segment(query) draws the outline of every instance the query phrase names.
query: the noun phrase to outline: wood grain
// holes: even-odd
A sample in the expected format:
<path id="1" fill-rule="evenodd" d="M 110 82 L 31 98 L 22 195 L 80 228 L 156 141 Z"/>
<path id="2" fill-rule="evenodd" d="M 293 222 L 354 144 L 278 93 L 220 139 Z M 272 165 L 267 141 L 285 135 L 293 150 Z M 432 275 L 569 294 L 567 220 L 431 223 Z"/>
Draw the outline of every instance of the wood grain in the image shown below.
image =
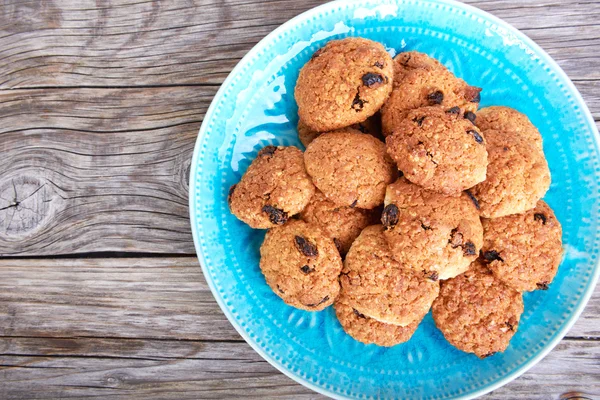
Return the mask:
<path id="1" fill-rule="evenodd" d="M 204 279 L 197 260 L 191 257 L 180 258 L 100 259 L 24 260 L 0 260 L 0 336 L 24 336 L 67 337 L 80 336 L 193 340 L 242 340 L 218 307 Z"/>
<path id="2" fill-rule="evenodd" d="M 0 399 L 33 398 L 81 398 L 93 395 L 107 395 L 113 398 L 230 398 L 239 396 L 313 398 L 317 396 L 278 372 L 246 345 L 225 318 L 210 293 L 196 260 L 190 257 L 170 258 L 98 259 L 0 260 Z M 600 394 L 600 330 L 600 289 L 597 289 L 584 314 L 557 348 L 539 364 L 521 378 L 490 395 L 488 399 L 548 399 L 560 393 L 585 389 L 588 394 Z M 581 340 L 584 336 L 595 340 Z"/>
<path id="3" fill-rule="evenodd" d="M 32 338 L 0 338 L 0 393 L 3 399 L 22 399 L 24 394 L 30 399 L 47 399 L 54 398 L 67 399 L 94 396 L 108 396 L 112 399 L 146 399 L 150 398 L 171 399 L 215 399 L 247 397 L 290 398 L 316 398 L 315 394 L 282 374 L 266 362 L 245 343 L 191 342 L 138 340 L 90 339 L 56 339 L 44 340 Z"/>
<path id="4" fill-rule="evenodd" d="M 51 255 L 81 252 L 114 251 L 177 253 L 194 253 L 188 215 L 188 184 L 190 159 L 201 120 L 216 87 L 174 87 L 135 89 L 61 89 L 0 92 L 0 181 L 0 255 Z"/>
<path id="5" fill-rule="evenodd" d="M 108 1 L 72 0 L 37 2 L 5 0 L 0 9 L 0 88 L 50 87 L 59 86 L 123 86 L 220 84 L 240 58 L 262 38 L 288 19 L 326 1 L 320 0 L 295 1 L 291 0 L 269 1 L 250 0 L 202 1 L 183 3 L 176 1 L 144 1 L 126 2 L 110 7 Z M 520 2 L 513 0 L 466 1 L 515 25 L 539 44 L 575 79 L 600 79 L 596 51 L 600 44 L 600 27 L 595 23 L 600 17 L 600 3 L 596 1 L 550 1 Z"/>
<path id="6" fill-rule="evenodd" d="M 80 338 L 58 339 L 18 338 L 0 338 L 0 390 L 3 400 L 22 399 L 25 392 L 30 399 L 69 398 L 81 398 L 89 396 L 108 396 L 112 399 L 145 399 L 149 398 L 172 399 L 215 399 L 247 397 L 252 398 L 324 398 L 295 383 L 275 369 L 244 343 L 236 343 L 181 341 L 125 340 Z M 590 399 L 600 395 L 600 347 L 589 342 L 564 341 L 546 358 L 519 379 L 483 398 L 512 400 L 519 398 L 538 400 L 557 398 L 560 393 L 585 390 Z"/>
<path id="7" fill-rule="evenodd" d="M 242 340 L 217 306 L 195 258 L 189 257 L 169 258 L 99 259 L 0 260 L 0 336 L 79 337 L 110 337 L 189 340 Z M 597 288 L 584 313 L 566 336 L 577 339 L 587 338 L 600 341 L 600 288 Z"/>

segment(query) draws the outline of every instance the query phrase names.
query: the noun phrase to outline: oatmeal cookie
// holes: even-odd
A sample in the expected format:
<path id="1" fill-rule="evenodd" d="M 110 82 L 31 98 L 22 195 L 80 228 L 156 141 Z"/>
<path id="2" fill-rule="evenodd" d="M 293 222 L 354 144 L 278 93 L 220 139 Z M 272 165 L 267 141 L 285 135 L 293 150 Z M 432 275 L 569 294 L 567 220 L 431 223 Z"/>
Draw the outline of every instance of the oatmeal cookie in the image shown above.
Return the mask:
<path id="1" fill-rule="evenodd" d="M 404 119 L 407 111 L 426 106 L 439 105 L 449 110 L 453 109 L 465 117 L 472 118 L 480 101 L 480 88 L 470 86 L 464 81 L 453 74 L 437 60 L 422 53 L 412 51 L 398 54 L 394 59 L 394 81 L 392 93 L 382 109 L 382 126 L 384 135 L 390 134 L 394 129 L 395 125 Z"/>
<path id="2" fill-rule="evenodd" d="M 408 111 L 405 118 L 395 126 L 393 133 L 386 138 L 387 151 L 408 180 L 427 189 L 443 193 L 447 195 L 457 195 L 461 192 L 485 180 L 487 168 L 487 153 L 484 137 L 470 121 L 457 114 L 450 113 L 438 106 L 430 106 Z"/>
<path id="3" fill-rule="evenodd" d="M 332 304 L 338 294 L 340 289 L 338 277 L 342 268 L 342 262 L 339 254 L 332 240 L 318 227 L 299 220 L 291 220 L 284 225 L 268 230 L 260 250 L 260 268 L 265 277 L 268 284 L 278 296 L 282 298 L 285 303 L 294 307 L 310 311 L 319 311 Z"/>
<path id="4" fill-rule="evenodd" d="M 298 106 L 298 113 L 301 120 L 314 131 L 321 132 L 331 131 L 364 121 L 378 111 L 388 97 L 392 89 L 393 74 L 392 59 L 381 44 L 370 40 L 356 37 L 330 41 L 322 48 L 316 51 L 309 62 L 301 69 L 295 89 L 295 96 Z"/>
<path id="5" fill-rule="evenodd" d="M 481 216 L 485 218 L 497 218 L 513 214 L 523 213 L 533 208 L 549 189 L 551 179 L 548 165 L 543 153 L 532 143 L 525 138 L 506 134 L 506 132 L 491 129 L 482 131 L 487 141 L 488 163 L 486 180 L 469 190 L 479 204 Z"/>
<path id="6" fill-rule="evenodd" d="M 389 347 L 408 341 L 412 336 L 418 327 L 420 320 L 414 322 L 405 327 L 383 323 L 366 316 L 358 311 L 349 304 L 343 291 L 334 303 L 336 315 L 345 332 L 356 340 L 365 344 L 375 344 L 380 346 Z"/>
<path id="7" fill-rule="evenodd" d="M 300 218 L 307 222 L 318 226 L 333 240 L 342 256 L 346 254 L 354 240 L 357 238 L 363 229 L 377 221 L 377 216 L 375 210 L 368 210 L 347 206 L 340 206 L 329 200 L 325 197 L 323 193 L 317 190 L 315 194 L 307 206 L 300 214 Z"/>
<path id="8" fill-rule="evenodd" d="M 527 116 L 509 107 L 497 106 L 492 106 L 479 110 L 477 113 L 476 125 L 482 130 L 495 130 L 522 137 L 534 144 L 540 151 L 543 151 L 543 143 L 541 135 L 539 131 L 531 122 Z"/>
<path id="9" fill-rule="evenodd" d="M 368 209 L 373 209 L 383 202 L 386 186 L 394 180 L 397 172 L 396 168 L 386 152 L 384 143 L 370 135 L 366 135 L 349 128 L 342 131 L 328 133 L 317 138 L 308 146 L 304 155 L 307 172 L 311 176 L 316 187 L 323 192 L 327 198 L 337 204 Z"/>
<path id="10" fill-rule="evenodd" d="M 436 326 L 441 330 L 447 340 L 455 347 L 466 352 L 473 353 L 479 357 L 484 358 L 505 350 L 518 327 L 519 321 L 524 307 L 522 295 L 499 280 L 477 260 L 468 271 L 456 277 L 441 283 L 440 296 L 433 302 L 432 313 Z"/>
<path id="11" fill-rule="evenodd" d="M 384 139 L 381 130 L 381 118 L 379 113 L 377 113 L 364 121 L 350 126 L 350 128 L 354 129 L 366 134 L 369 134 L 383 141 Z M 325 133 L 326 132 L 318 132 L 313 130 L 309 127 L 300 119 L 297 126 L 298 135 L 302 144 L 306 147 L 317 137 Z"/>
<path id="12" fill-rule="evenodd" d="M 484 219 L 482 222 L 484 230 L 484 242 L 482 250 L 482 260 L 498 279 L 519 291 L 532 291 L 538 289 L 546 290 L 556 274 L 562 258 L 562 229 L 552 210 L 545 202 L 540 200 L 535 208 L 523 214 L 518 214 L 492 219 Z"/>
<path id="13" fill-rule="evenodd" d="M 458 197 L 449 197 L 436 192 L 430 191 L 409 182 L 404 177 L 387 187 L 384 209 L 382 215 L 382 223 L 385 228 L 384 236 L 388 243 L 393 257 L 405 267 L 424 273 L 433 278 L 446 279 L 451 278 L 465 271 L 478 256 L 483 240 L 483 231 L 476 205 L 468 194 L 464 193 Z"/>
<path id="14" fill-rule="evenodd" d="M 383 227 L 379 225 L 373 225 L 365 229 L 352 245 L 346 257 L 340 278 L 340 282 L 349 304 L 361 313 L 378 321 L 399 326 L 408 326 L 422 319 L 429 310 L 433 301 L 437 297 L 439 289 L 439 282 L 426 278 L 421 272 L 403 268 L 401 264 L 393 259 L 383 235 Z"/>
<path id="15" fill-rule="evenodd" d="M 303 153 L 295 147 L 283 147 L 267 146 L 260 151 L 257 157 L 250 165 L 238 184 L 232 186 L 229 192 L 228 201 L 231 212 L 238 218 L 254 229 L 266 229 L 285 223 L 289 218 L 303 210 L 314 194 L 315 188 L 310 177 L 305 170 Z"/>

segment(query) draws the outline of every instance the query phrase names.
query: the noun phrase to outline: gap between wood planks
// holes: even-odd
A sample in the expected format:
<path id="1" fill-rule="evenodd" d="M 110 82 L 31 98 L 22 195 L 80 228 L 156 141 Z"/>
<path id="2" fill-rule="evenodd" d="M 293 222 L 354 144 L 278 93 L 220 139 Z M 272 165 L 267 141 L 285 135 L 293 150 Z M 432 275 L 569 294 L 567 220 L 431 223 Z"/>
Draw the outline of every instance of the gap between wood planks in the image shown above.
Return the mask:
<path id="1" fill-rule="evenodd" d="M 41 256 L 6 256 L 0 257 L 0 259 L 11 260 L 37 260 L 60 259 L 94 259 L 117 258 L 189 258 L 196 259 L 198 255 L 190 253 L 156 253 L 134 252 L 87 252 L 83 253 Z"/>
<path id="2" fill-rule="evenodd" d="M 141 89 L 164 88 L 176 88 L 199 87 L 220 87 L 224 82 L 218 83 L 199 83 L 195 84 L 191 83 L 183 84 L 158 84 L 150 85 L 146 84 L 142 85 L 87 85 L 65 86 L 55 86 L 51 85 L 37 86 L 7 87 L 0 87 L 0 92 L 7 92 L 21 90 L 39 90 L 48 89 L 57 90 L 96 89 L 100 90 L 105 89 Z M 573 82 L 600 82 L 600 78 L 568 78 Z"/>
<path id="3" fill-rule="evenodd" d="M 11 91 L 22 90 L 59 89 L 57 90 L 63 89 L 67 90 L 74 89 L 138 89 L 165 88 L 175 88 L 198 87 L 220 87 L 223 83 L 199 83 L 195 84 L 191 83 L 185 84 L 166 84 L 144 85 L 88 85 L 66 86 L 54 86 L 50 85 L 44 86 L 29 86 L 9 88 L 3 87 L 0 86 L 0 91 L 10 92 Z M 595 81 L 595 79 L 582 79 L 586 81 Z"/>
<path id="4" fill-rule="evenodd" d="M 237 339 L 173 339 L 149 337 L 130 337 L 108 336 L 93 335 L 89 336 L 73 335 L 75 336 L 40 336 L 10 335 L 0 335 L 0 339 L 47 339 L 54 340 L 93 339 L 128 341 L 142 340 L 149 341 L 167 342 L 171 341 L 195 343 L 246 343 L 245 339 L 241 338 Z M 600 337 L 592 337 L 570 336 L 567 334 L 561 341 L 563 340 L 575 342 L 600 342 Z M 4 354 L 0 354 L 1 357 Z"/>

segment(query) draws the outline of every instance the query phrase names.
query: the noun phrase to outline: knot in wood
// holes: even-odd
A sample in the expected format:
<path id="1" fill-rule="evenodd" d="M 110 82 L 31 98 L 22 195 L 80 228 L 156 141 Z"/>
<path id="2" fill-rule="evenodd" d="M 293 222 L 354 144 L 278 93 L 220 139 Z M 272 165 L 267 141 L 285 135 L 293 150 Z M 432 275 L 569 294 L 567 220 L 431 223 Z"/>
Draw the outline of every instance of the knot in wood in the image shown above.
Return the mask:
<path id="1" fill-rule="evenodd" d="M 51 187 L 44 183 L 38 178 L 30 176 L 17 176 L 0 182 L 0 237 L 8 238 L 25 235 L 40 228 L 47 219 L 51 209 Z"/>

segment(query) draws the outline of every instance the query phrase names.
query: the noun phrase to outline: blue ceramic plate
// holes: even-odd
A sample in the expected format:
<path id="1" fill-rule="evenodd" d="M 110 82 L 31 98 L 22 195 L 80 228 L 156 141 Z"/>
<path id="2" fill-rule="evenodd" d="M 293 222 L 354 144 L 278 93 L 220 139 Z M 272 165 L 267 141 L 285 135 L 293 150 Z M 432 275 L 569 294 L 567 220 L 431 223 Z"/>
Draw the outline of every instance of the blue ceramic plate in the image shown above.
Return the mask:
<path id="1" fill-rule="evenodd" d="M 469 398 L 484 394 L 519 376 L 548 353 L 572 326 L 592 293 L 599 274 L 598 261 L 599 223 L 598 178 L 600 174 L 598 133 L 589 112 L 575 87 L 551 58 L 533 42 L 506 23 L 475 8 L 447 0 L 368 1 L 336 1 L 308 11 L 275 30 L 250 51 L 228 77 L 213 100 L 202 125 L 194 153 L 190 185 L 190 211 L 195 244 L 205 276 L 218 303 L 235 328 L 258 353 L 291 378 L 323 394 L 340 398 Z M 481 106 L 506 105 L 524 112 L 541 131 L 553 181 L 545 200 L 553 207 L 564 229 L 565 258 L 549 290 L 525 294 L 525 313 L 508 350 L 484 360 L 457 350 L 447 343 L 428 315 L 409 342 L 388 349 L 359 343 L 344 333 L 331 308 L 319 313 L 304 312 L 285 305 L 266 284 L 259 268 L 259 248 L 265 232 L 251 229 L 229 213 L 226 199 L 229 187 L 238 181 L 260 148 L 268 144 L 301 146 L 296 134 L 297 108 L 293 94 L 298 72 L 314 51 L 331 39 L 357 35 L 382 42 L 392 54 L 415 49 L 435 57 L 470 84 L 484 87 Z"/>

